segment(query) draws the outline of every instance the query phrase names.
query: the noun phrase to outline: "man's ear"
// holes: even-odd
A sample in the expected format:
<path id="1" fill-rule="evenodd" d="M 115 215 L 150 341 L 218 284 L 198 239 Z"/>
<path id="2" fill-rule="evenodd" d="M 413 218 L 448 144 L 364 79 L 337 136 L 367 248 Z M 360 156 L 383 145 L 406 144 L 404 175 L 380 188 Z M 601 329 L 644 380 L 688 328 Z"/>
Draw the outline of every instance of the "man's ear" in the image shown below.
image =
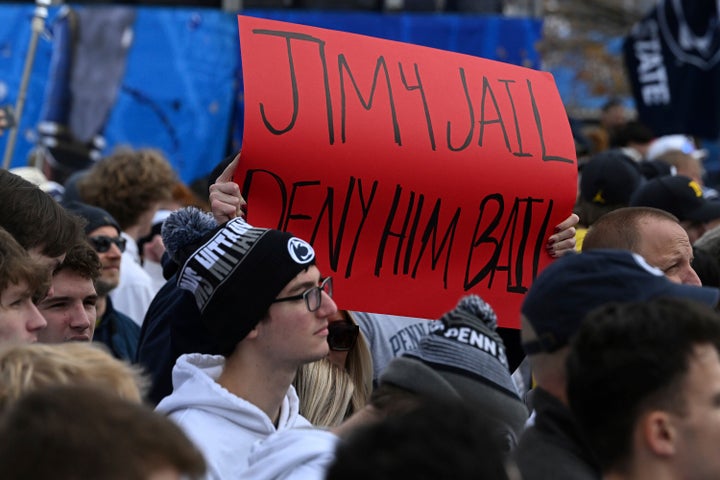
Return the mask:
<path id="1" fill-rule="evenodd" d="M 260 332 L 259 333 L 259 329 L 263 328 L 261 326 L 261 322 L 260 322 L 249 332 L 243 340 L 248 339 L 253 339 L 257 338 Z"/>
<path id="2" fill-rule="evenodd" d="M 675 454 L 677 450 L 678 433 L 673 423 L 673 419 L 670 413 L 660 410 L 654 410 L 642 416 L 639 427 L 641 430 L 642 438 L 647 449 L 657 456 L 669 457 Z"/>
<path id="3" fill-rule="evenodd" d="M 247 335 L 244 339 L 254 339 L 261 335 L 263 330 L 268 323 L 270 318 L 269 313 L 266 313 L 255 326 Z"/>

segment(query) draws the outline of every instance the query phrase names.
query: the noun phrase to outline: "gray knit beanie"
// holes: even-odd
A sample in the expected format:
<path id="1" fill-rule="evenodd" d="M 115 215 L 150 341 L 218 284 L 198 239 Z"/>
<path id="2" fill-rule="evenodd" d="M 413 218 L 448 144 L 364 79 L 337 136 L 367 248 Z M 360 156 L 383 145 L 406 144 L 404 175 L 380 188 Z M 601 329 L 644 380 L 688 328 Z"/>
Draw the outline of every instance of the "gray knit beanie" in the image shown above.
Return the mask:
<path id="1" fill-rule="evenodd" d="M 496 331 L 497 319 L 493 309 L 477 295 L 471 295 L 462 298 L 455 309 L 445 314 L 438 322 L 434 322 L 428 334 L 420 340 L 416 349 L 408 351 L 401 357 L 392 360 L 380 378 L 380 384 L 388 383 L 421 395 L 443 399 L 460 398 L 476 406 L 485 413 L 507 425 L 513 443 L 522 431 L 528 416 L 527 410 L 520 398 L 508 367 L 503 341 Z"/>

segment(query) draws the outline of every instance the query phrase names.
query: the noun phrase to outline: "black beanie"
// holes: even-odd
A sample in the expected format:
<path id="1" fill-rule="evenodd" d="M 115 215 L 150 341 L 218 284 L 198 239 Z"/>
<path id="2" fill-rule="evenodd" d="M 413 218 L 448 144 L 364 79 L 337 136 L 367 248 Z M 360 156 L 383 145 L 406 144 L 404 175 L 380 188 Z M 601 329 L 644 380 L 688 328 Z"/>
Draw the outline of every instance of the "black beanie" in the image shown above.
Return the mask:
<path id="1" fill-rule="evenodd" d="M 105 226 L 110 226 L 115 228 L 120 235 L 121 228 L 115 219 L 105 210 L 99 207 L 75 201 L 71 201 L 62 204 L 65 209 L 85 219 L 87 223 L 84 225 L 85 234 L 88 235 L 98 228 Z"/>
<path id="2" fill-rule="evenodd" d="M 164 224 L 162 232 L 166 248 L 172 248 L 170 255 L 182 264 L 182 252 L 190 252 L 178 274 L 178 286 L 193 293 L 201 315 L 201 321 L 220 344 L 220 353 L 227 356 L 233 351 L 235 347 L 261 320 L 278 294 L 295 276 L 315 264 L 315 254 L 311 245 L 287 232 L 270 229 L 253 227 L 240 217 L 234 219 L 204 235 L 200 243 L 191 241 L 186 230 L 178 227 L 177 219 L 187 215 L 188 210 L 184 209 L 170 215 Z M 180 236 L 192 244 L 194 249 L 181 248 L 175 240 Z"/>

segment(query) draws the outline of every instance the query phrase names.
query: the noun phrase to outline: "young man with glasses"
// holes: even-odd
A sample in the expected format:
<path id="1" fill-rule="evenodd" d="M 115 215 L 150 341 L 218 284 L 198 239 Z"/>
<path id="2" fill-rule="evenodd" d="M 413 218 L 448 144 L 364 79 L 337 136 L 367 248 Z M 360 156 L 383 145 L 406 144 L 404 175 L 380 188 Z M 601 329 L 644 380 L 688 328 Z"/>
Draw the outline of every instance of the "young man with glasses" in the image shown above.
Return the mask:
<path id="1" fill-rule="evenodd" d="M 307 242 L 282 231 L 253 227 L 238 217 L 209 232 L 195 226 L 206 214 L 194 209 L 184 209 L 174 213 L 164 222 L 163 239 L 169 254 L 181 267 L 177 277 L 177 286 L 192 293 L 200 313 L 199 320 L 213 340 L 212 352 L 180 355 L 173 370 L 173 392 L 158 404 L 157 410 L 166 414 L 180 426 L 203 452 L 208 463 L 209 478 L 242 478 L 253 443 L 277 431 L 311 425 L 298 411 L 299 400 L 291 384 L 299 366 L 328 356 L 328 318 L 338 310 L 332 299 L 332 279 L 323 277 L 315 264 L 315 253 Z"/>
<path id="2" fill-rule="evenodd" d="M 95 289 L 98 295 L 96 306 L 97 315 L 93 340 L 105 344 L 111 351 L 116 358 L 129 361 L 135 361 L 140 333 L 140 328 L 130 317 L 115 309 L 109 293 L 118 286 L 120 278 L 121 258 L 126 246 L 126 239 L 122 237 L 119 225 L 109 213 L 101 208 L 77 202 L 70 202 L 64 206 L 69 211 L 81 217 L 86 221 L 85 232 L 88 242 L 97 254 L 102 265 L 100 275 L 95 282 Z"/>

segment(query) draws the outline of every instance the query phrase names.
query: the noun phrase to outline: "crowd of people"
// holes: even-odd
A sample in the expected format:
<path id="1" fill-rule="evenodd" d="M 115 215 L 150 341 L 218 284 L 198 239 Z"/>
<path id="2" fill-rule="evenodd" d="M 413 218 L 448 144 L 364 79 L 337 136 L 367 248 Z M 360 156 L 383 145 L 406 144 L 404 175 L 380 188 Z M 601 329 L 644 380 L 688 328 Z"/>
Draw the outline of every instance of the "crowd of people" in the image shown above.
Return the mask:
<path id="1" fill-rule="evenodd" d="M 546 479 L 653 478 L 708 479 L 720 476 L 711 451 L 720 432 L 720 313 L 720 197 L 702 181 L 702 151 L 685 135 L 654 138 L 639 124 L 618 119 L 609 106 L 607 130 L 593 132 L 598 151 L 580 158 L 577 208 L 546 240 L 554 261 L 538 275 L 522 301 L 519 338 L 500 328 L 494 307 L 475 294 L 461 296 L 455 308 L 435 320 L 347 310 L 333 300 L 333 278 L 318 266 L 312 244 L 287 232 L 247 223 L 246 203 L 232 177 L 240 154 L 218 162 L 206 191 L 195 191 L 181 182 L 163 153 L 150 149 L 121 149 L 70 175 L 54 176 L 52 163 L 0 173 L 0 465 L 3 478 L 244 479 L 439 478 Z"/>

